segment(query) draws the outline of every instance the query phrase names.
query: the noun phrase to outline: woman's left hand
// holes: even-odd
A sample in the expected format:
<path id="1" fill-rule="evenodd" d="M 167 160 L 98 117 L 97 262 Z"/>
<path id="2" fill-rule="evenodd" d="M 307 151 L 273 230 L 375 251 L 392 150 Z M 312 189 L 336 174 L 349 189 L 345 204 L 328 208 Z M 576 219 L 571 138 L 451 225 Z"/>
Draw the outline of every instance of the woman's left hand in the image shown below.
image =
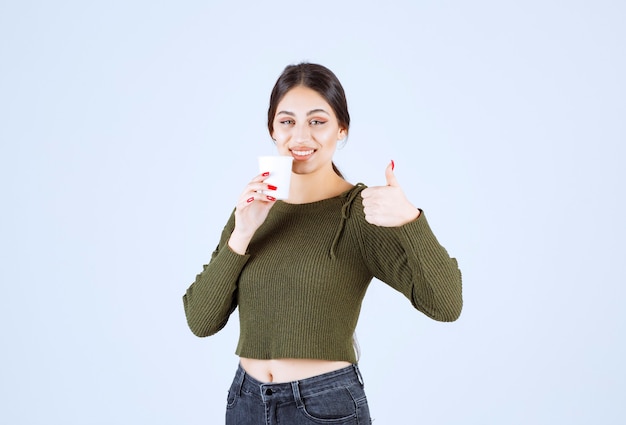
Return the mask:
<path id="1" fill-rule="evenodd" d="M 382 186 L 368 187 L 361 192 L 366 221 L 377 226 L 388 227 L 398 227 L 417 219 L 421 212 L 409 202 L 397 181 L 393 172 L 394 166 L 393 160 L 385 170 L 387 186 Z"/>

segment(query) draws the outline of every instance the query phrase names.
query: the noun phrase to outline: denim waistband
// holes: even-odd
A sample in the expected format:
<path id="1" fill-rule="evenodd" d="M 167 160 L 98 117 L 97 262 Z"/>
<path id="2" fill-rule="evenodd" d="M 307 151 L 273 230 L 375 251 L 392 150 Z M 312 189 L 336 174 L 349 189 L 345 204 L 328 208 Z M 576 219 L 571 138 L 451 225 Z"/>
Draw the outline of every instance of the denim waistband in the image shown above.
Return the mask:
<path id="1" fill-rule="evenodd" d="M 358 365 L 354 364 L 350 366 L 330 372 L 301 380 L 283 383 L 264 383 L 257 380 L 245 372 L 245 370 L 239 364 L 234 380 L 239 391 L 243 391 L 259 398 L 264 402 L 270 401 L 289 400 L 304 398 L 312 396 L 330 389 L 341 387 L 348 387 L 352 385 L 358 385 L 363 386 L 363 380 Z"/>

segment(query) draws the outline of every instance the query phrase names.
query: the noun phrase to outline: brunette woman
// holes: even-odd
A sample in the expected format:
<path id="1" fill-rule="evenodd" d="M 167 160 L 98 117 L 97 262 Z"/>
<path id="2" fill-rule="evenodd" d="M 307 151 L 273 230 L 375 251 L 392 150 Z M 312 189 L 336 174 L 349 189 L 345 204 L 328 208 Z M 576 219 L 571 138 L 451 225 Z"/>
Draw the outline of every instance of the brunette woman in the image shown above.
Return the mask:
<path id="1" fill-rule="evenodd" d="M 199 336 L 212 335 L 224 327 L 231 313 L 238 307 L 240 322 L 240 338 L 236 350 L 240 363 L 227 397 L 226 424 L 371 424 L 370 416 L 353 340 L 362 301 L 371 280 L 376 278 L 404 294 L 416 309 L 437 321 L 455 321 L 462 310 L 461 274 L 456 262 L 439 243 L 429 227 L 424 213 L 409 202 L 393 173 L 393 161 L 386 169 L 387 186 L 371 187 L 347 182 L 332 161 L 336 148 L 348 135 L 350 120 L 344 91 L 336 75 L 321 65 L 303 63 L 286 67 L 273 88 L 268 113 L 268 128 L 279 154 L 293 157 L 292 179 L 288 200 L 277 201 L 271 194 L 275 187 L 266 183 L 267 171 L 254 177 L 243 191 L 209 263 L 189 288 L 183 298 L 188 323 L 193 333 Z"/>

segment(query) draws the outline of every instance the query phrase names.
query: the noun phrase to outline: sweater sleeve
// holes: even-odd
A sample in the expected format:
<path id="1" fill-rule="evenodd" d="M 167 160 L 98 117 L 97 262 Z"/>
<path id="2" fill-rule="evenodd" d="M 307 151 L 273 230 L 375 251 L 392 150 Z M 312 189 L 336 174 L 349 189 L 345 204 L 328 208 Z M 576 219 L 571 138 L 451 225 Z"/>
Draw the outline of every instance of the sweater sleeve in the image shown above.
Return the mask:
<path id="1" fill-rule="evenodd" d="M 360 243 L 363 256 L 373 276 L 386 283 L 406 296 L 415 308 L 434 320 L 446 322 L 455 321 L 460 315 L 462 308 L 462 278 L 456 259 L 449 256 L 446 250 L 438 241 L 430 228 L 423 211 L 417 219 L 400 227 L 380 227 L 366 222 L 361 202 L 355 209 L 360 221 L 361 238 Z"/>
<path id="2" fill-rule="evenodd" d="M 222 233 L 219 244 L 212 254 L 209 264 L 203 266 L 203 271 L 197 275 L 195 280 L 187 290 L 183 297 L 183 304 L 188 324 L 192 332 L 197 336 L 201 337 L 213 335 L 223 328 L 237 305 L 237 283 L 240 273 L 249 259 L 249 255 L 240 255 L 232 251 L 228 245 L 228 241 L 234 227 L 234 214 L 232 214 Z"/>

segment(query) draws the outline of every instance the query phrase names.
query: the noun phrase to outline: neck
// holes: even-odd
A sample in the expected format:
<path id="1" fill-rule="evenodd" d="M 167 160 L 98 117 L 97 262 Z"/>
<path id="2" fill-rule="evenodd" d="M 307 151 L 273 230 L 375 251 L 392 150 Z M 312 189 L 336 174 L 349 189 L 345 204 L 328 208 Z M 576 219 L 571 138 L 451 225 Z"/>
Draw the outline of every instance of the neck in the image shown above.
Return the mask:
<path id="1" fill-rule="evenodd" d="M 334 172 L 332 169 L 328 170 L 321 170 L 315 173 L 301 174 L 292 173 L 288 203 L 299 204 L 314 202 L 334 197 L 348 190 L 352 185 Z"/>

